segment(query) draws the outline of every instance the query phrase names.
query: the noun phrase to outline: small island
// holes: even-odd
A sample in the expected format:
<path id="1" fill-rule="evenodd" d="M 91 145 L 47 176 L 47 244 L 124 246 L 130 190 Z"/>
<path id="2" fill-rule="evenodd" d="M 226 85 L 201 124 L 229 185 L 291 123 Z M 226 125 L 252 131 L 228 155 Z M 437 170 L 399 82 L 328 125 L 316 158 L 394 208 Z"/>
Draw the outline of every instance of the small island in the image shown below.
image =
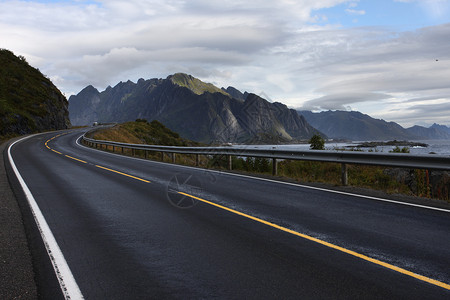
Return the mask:
<path id="1" fill-rule="evenodd" d="M 380 146 L 394 146 L 419 147 L 423 147 L 425 148 L 429 146 L 429 145 L 425 143 L 406 141 L 400 141 L 395 140 L 391 141 L 384 142 L 380 141 L 370 142 L 365 142 L 352 147 L 361 148 L 372 148 Z"/>

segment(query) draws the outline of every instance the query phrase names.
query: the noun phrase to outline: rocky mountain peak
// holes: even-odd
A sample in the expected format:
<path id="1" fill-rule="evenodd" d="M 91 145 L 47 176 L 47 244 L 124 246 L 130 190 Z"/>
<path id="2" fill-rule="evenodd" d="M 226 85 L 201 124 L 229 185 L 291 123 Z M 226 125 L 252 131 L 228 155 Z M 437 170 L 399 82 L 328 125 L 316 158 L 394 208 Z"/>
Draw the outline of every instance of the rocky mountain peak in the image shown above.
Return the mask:
<path id="1" fill-rule="evenodd" d="M 179 86 L 187 88 L 197 95 L 200 95 L 206 92 L 213 93 L 220 93 L 229 96 L 229 94 L 210 83 L 206 83 L 190 75 L 182 73 L 177 73 L 166 78 L 174 84 Z"/>

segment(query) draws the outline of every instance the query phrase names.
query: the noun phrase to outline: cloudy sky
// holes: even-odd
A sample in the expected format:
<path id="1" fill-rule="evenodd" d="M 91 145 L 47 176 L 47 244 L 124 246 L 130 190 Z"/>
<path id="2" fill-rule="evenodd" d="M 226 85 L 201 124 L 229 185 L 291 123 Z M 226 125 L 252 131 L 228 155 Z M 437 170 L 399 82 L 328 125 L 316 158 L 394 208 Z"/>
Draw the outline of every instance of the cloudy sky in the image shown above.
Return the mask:
<path id="1" fill-rule="evenodd" d="M 38 68 L 51 79 L 66 96 L 77 93 L 90 83 L 101 91 L 122 81 L 165 77 L 176 72 L 184 72 L 221 87 L 234 86 L 240 90 L 259 94 L 269 100 L 282 102 L 293 108 L 313 110 L 357 110 L 377 118 L 398 122 L 403 126 L 441 124 L 450 125 L 450 0 L 281 0 L 273 1 L 251 0 L 244 1 L 228 0 L 151 0 L 103 1 L 63 0 L 7 1 L 0 0 L 0 47 L 26 57 L 30 64 Z"/>

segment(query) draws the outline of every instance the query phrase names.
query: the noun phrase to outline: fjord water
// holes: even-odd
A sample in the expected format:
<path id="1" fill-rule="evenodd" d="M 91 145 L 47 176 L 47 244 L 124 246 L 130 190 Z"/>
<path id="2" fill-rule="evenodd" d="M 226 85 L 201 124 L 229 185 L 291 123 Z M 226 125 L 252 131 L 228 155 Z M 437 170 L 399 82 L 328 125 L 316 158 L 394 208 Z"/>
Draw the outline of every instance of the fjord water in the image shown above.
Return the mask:
<path id="1" fill-rule="evenodd" d="M 421 140 L 419 141 L 414 141 L 414 142 L 427 144 L 427 147 L 408 147 L 410 151 L 410 154 L 417 155 L 433 155 L 433 154 L 450 156 L 450 140 Z M 234 147 L 240 148 L 267 149 L 292 150 L 298 150 L 300 151 L 309 150 L 309 144 L 292 144 L 288 145 L 235 145 Z M 325 143 L 325 150 L 334 150 L 339 149 L 340 151 L 344 149 L 346 150 L 350 150 L 354 147 L 364 142 L 365 141 L 354 141 L 356 142 L 342 143 Z M 384 153 L 388 153 L 396 146 L 377 146 L 379 147 L 361 148 L 357 148 L 365 152 L 373 151 L 374 152 Z M 400 146 L 401 149 L 404 146 Z"/>

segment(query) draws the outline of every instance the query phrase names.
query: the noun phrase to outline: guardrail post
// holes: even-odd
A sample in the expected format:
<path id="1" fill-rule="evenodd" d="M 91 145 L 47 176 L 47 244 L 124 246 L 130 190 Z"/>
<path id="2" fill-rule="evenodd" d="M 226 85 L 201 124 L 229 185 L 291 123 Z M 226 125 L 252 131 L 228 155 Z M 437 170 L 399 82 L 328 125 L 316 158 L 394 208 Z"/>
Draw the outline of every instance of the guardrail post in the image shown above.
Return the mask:
<path id="1" fill-rule="evenodd" d="M 161 161 L 164 162 L 164 152 L 161 152 Z"/>
<path id="2" fill-rule="evenodd" d="M 228 170 L 232 170 L 232 159 L 231 155 L 229 155 L 227 156 L 228 162 Z"/>
<path id="3" fill-rule="evenodd" d="M 115 146 L 113 144 L 112 148 L 112 152 L 115 152 Z"/>
<path id="4" fill-rule="evenodd" d="M 274 176 L 278 175 L 277 174 L 277 159 L 275 158 L 273 158 L 272 165 L 273 163 L 272 174 Z"/>
<path id="5" fill-rule="evenodd" d="M 172 163 L 175 164 L 176 160 L 176 154 L 174 153 L 172 153 Z"/>
<path id="6" fill-rule="evenodd" d="M 124 151 L 124 147 L 121 147 L 121 152 L 123 155 Z"/>
<path id="7" fill-rule="evenodd" d="M 198 168 L 199 164 L 199 154 L 196 154 L 196 162 L 195 166 L 197 166 Z"/>
<path id="8" fill-rule="evenodd" d="M 344 163 L 342 163 L 341 166 L 341 181 L 343 186 L 347 186 L 348 184 L 348 178 L 347 165 Z"/>
<path id="9" fill-rule="evenodd" d="M 135 154 L 135 149 L 132 148 L 131 151 L 132 149 L 132 155 L 134 158 Z"/>
<path id="10" fill-rule="evenodd" d="M 148 151 L 146 150 L 144 150 L 144 158 L 147 159 L 148 157 Z"/>

